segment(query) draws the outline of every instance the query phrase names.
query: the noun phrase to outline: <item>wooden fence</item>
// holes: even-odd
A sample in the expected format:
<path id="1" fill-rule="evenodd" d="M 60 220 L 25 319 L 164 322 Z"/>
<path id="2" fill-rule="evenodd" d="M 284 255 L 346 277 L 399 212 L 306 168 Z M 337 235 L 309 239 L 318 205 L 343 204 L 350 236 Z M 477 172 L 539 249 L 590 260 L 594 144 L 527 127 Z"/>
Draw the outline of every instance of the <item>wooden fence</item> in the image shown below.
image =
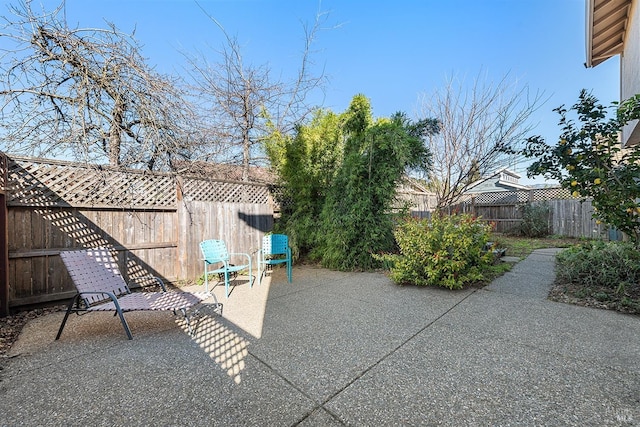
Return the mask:
<path id="1" fill-rule="evenodd" d="M 411 191 L 404 189 L 401 190 L 396 193 L 396 203 L 395 208 L 403 208 L 408 207 L 412 216 L 419 218 L 429 218 L 431 214 L 435 209 L 437 205 L 436 194 L 417 191 Z"/>
<path id="2" fill-rule="evenodd" d="M 121 270 L 126 280 L 140 280 L 149 275 L 159 276 L 167 281 L 193 280 L 202 274 L 199 245 L 200 240 L 212 238 L 225 239 L 230 252 L 254 252 L 259 248 L 262 236 L 273 228 L 273 203 L 267 186 L 262 184 L 209 180 L 192 176 L 119 170 L 73 163 L 29 158 L 9 158 L 0 153 L 0 277 L 0 316 L 7 314 L 11 308 L 65 299 L 74 294 L 70 279 L 58 255 L 61 251 L 75 248 L 105 246 L 111 248 L 117 255 Z"/>
<path id="3" fill-rule="evenodd" d="M 619 234 L 602 224 L 598 224 L 592 216 L 593 212 L 591 201 L 573 198 L 568 190 L 560 188 L 548 188 L 518 191 L 507 191 L 484 193 L 470 196 L 460 203 L 451 207 L 452 211 L 466 212 L 482 218 L 485 221 L 494 223 L 497 232 L 512 232 L 516 230 L 523 220 L 524 207 L 528 204 L 546 204 L 548 208 L 547 220 L 550 234 L 561 236 L 579 238 L 619 238 Z"/>

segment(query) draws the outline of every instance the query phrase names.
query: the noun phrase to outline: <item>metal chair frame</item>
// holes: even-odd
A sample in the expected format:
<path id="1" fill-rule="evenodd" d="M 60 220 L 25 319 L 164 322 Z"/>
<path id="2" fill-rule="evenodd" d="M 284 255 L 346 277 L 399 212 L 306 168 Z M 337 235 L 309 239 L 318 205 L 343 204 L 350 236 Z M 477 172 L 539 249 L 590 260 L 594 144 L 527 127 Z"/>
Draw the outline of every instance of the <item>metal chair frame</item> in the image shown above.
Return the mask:
<path id="1" fill-rule="evenodd" d="M 248 273 L 250 288 L 253 284 L 251 255 L 244 253 L 228 253 L 226 243 L 222 240 L 211 239 L 200 242 L 200 248 L 203 256 L 202 260 L 204 265 L 204 271 L 205 291 L 209 293 L 209 274 L 219 274 L 224 281 L 225 287 L 225 294 L 228 299 L 230 292 L 230 275 L 234 276 L 239 272 L 248 269 Z M 236 265 L 229 263 L 232 256 L 247 258 L 246 264 Z M 213 269 L 209 269 L 213 266 Z"/>

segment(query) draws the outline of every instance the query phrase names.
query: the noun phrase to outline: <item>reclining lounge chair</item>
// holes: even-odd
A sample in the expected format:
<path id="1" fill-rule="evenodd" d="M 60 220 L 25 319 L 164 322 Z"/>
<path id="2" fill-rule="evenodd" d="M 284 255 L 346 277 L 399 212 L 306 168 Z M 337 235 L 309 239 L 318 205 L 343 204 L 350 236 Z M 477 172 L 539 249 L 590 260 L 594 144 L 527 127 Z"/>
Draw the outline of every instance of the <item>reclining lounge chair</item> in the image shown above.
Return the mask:
<path id="1" fill-rule="evenodd" d="M 78 292 L 70 303 L 56 337 L 57 341 L 61 335 L 70 313 L 84 314 L 94 311 L 114 311 L 119 316 L 128 338 L 133 339 L 130 329 L 124 317 L 124 312 L 147 310 L 171 310 L 176 314 L 180 311 L 191 334 L 190 316 L 187 311 L 213 295 L 207 292 L 167 292 L 165 285 L 160 279 L 156 279 L 162 288 L 164 292 L 136 292 L 132 293 L 119 271 L 117 263 L 108 249 L 102 248 L 91 249 L 72 251 L 62 251 L 60 255 L 69 273 Z M 221 314 L 223 304 L 216 303 L 214 308 Z"/>

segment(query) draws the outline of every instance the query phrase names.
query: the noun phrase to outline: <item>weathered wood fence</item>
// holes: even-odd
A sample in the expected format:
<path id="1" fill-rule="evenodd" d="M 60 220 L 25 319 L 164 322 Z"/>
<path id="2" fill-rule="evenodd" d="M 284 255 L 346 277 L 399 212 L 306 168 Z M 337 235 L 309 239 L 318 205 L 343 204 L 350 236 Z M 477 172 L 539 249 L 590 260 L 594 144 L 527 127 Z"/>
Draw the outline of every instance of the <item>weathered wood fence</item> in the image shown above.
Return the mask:
<path id="1" fill-rule="evenodd" d="M 117 256 L 121 270 L 127 280 L 137 280 L 153 274 L 167 281 L 193 280 L 202 274 L 199 245 L 200 240 L 213 238 L 225 240 L 230 252 L 255 252 L 259 248 L 262 236 L 273 228 L 273 203 L 268 187 L 264 184 L 210 180 L 192 176 L 120 170 L 74 163 L 25 158 L 9 158 L 0 152 L 0 316 L 7 314 L 11 308 L 65 299 L 73 295 L 73 287 L 59 256 L 60 251 L 77 248 L 103 246 L 111 248 Z"/>
<path id="2" fill-rule="evenodd" d="M 397 199 L 396 202 L 396 208 L 401 208 L 408 206 L 413 217 L 422 218 L 430 218 L 431 213 L 435 210 L 437 203 L 436 194 L 417 191 L 413 191 L 406 189 L 401 189 L 396 194 Z"/>
<path id="3" fill-rule="evenodd" d="M 497 232 L 510 232 L 516 230 L 523 220 L 524 206 L 528 204 L 547 204 L 548 208 L 547 220 L 550 234 L 561 236 L 579 238 L 609 238 L 610 232 L 609 228 L 602 224 L 597 224 L 592 216 L 593 212 L 591 201 L 587 200 L 582 201 L 572 197 L 569 191 L 561 188 L 547 188 L 517 191 L 507 191 L 483 193 L 467 197 L 463 202 L 451 207 L 451 211 L 465 212 L 480 217 L 485 221 L 494 223 Z"/>

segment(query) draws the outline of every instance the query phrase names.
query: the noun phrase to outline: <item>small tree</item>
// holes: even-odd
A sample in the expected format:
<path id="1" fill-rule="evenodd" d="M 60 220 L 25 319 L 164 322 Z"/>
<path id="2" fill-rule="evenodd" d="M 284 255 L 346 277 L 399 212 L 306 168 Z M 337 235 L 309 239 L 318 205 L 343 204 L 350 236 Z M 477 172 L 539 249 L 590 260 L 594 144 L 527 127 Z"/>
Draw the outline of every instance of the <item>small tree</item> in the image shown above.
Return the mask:
<path id="1" fill-rule="evenodd" d="M 432 95 L 423 97 L 421 103 L 422 117 L 434 117 L 438 119 L 440 131 L 426 139 L 427 146 L 433 155 L 433 165 L 427 177 L 430 189 L 437 194 L 437 207 L 441 209 L 455 203 L 471 183 L 509 161 L 505 153 L 505 148 L 517 149 L 533 127 L 529 122 L 530 117 L 539 107 L 542 101 L 540 93 L 530 98 L 527 87 L 518 88 L 514 83 L 509 83 L 505 77 L 496 85 L 484 82 L 479 77 L 469 89 L 461 82 L 451 79 L 443 89 L 435 91 Z"/>
<path id="2" fill-rule="evenodd" d="M 325 81 L 324 74 L 314 75 L 311 71 L 311 47 L 327 14 L 316 14 L 314 25 L 310 28 L 304 27 L 304 48 L 295 77 L 289 80 L 274 77 L 268 64 L 254 65 L 245 60 L 238 38 L 229 35 L 221 24 L 203 9 L 209 18 L 222 32 L 225 38 L 225 44 L 219 54 L 220 59 L 211 65 L 205 55 L 192 56 L 188 58 L 195 87 L 200 93 L 207 112 L 207 140 L 222 142 L 221 147 L 214 145 L 215 150 L 210 146 L 203 147 L 200 154 L 203 159 L 239 164 L 243 166 L 243 181 L 248 179 L 250 165 L 264 161 L 263 144 L 275 131 L 281 135 L 291 135 L 297 123 L 303 122 L 316 109 L 307 104 L 307 96 L 316 89 L 321 89 Z"/>
<path id="3" fill-rule="evenodd" d="M 1 36 L 5 41 L 0 51 L 0 84 L 3 142 L 7 151 L 35 155 L 72 154 L 81 161 L 106 161 L 113 166 L 122 165 L 152 169 L 168 168 L 173 158 L 187 154 L 195 138 L 187 125 L 194 122 L 194 111 L 183 95 L 183 90 L 176 79 L 158 74 L 147 64 L 141 54 L 141 47 L 133 37 L 122 33 L 110 23 L 106 29 L 82 28 L 69 28 L 62 14 L 64 3 L 51 13 L 35 13 L 30 0 L 12 9 L 15 19 L 7 18 Z"/>
<path id="4" fill-rule="evenodd" d="M 568 110 L 563 106 L 554 109 L 560 116 L 561 135 L 558 142 L 552 145 L 548 144 L 539 136 L 529 137 L 526 147 L 521 152 L 524 156 L 535 160 L 528 168 L 528 176 L 542 175 L 548 178 L 557 180 L 563 188 L 571 190 L 574 197 L 591 198 L 594 209 L 594 216 L 597 220 L 614 226 L 628 235 L 636 244 L 640 244 L 640 144 L 622 149 L 619 139 L 619 133 L 625 124 L 640 117 L 640 95 L 636 95 L 618 106 L 614 104 L 615 113 L 613 117 L 607 118 L 608 109 L 601 105 L 594 96 L 582 90 L 579 96 L 579 101 Z M 567 117 L 569 111 L 576 111 L 580 126 Z"/>
<path id="5" fill-rule="evenodd" d="M 317 110 L 309 124 L 299 125 L 295 137 L 288 137 L 274 131 L 266 146 L 272 167 L 279 178 L 279 185 L 282 190 L 280 199 L 281 211 L 281 219 L 276 225 L 281 231 L 289 235 L 293 247 L 296 252 L 305 254 L 318 245 L 320 217 L 328 191 L 342 162 L 344 142 L 339 115 L 327 110 Z"/>
<path id="6" fill-rule="evenodd" d="M 290 235 L 300 252 L 308 253 L 327 267 L 342 269 L 370 269 L 379 263 L 371 254 L 394 249 L 392 204 L 395 200 L 397 185 L 407 169 L 427 169 L 431 161 L 424 143 L 424 138 L 437 130 L 437 122 L 433 120 L 410 121 L 400 112 L 389 118 L 373 120 L 369 99 L 362 95 L 354 96 L 348 110 L 340 116 L 325 110 L 318 110 L 309 124 L 298 126 L 295 138 L 289 138 L 274 131 L 267 145 L 267 152 L 284 188 L 282 215 L 278 229 Z"/>

